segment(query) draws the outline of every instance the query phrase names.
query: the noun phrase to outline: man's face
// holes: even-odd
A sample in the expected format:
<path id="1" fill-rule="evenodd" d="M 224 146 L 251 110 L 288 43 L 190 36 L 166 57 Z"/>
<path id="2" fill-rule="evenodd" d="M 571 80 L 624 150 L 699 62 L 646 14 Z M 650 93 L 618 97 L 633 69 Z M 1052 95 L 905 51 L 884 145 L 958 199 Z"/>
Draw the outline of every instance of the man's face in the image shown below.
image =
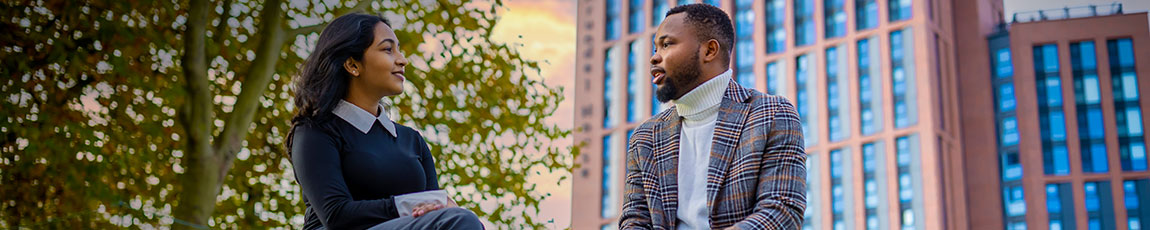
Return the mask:
<path id="1" fill-rule="evenodd" d="M 650 58 L 651 66 L 652 82 L 658 86 L 656 97 L 661 102 L 676 100 L 688 92 L 700 77 L 701 73 L 701 64 L 699 56 L 701 45 L 694 28 L 685 22 L 686 13 L 679 13 L 668 16 L 659 27 L 655 35 L 655 41 L 656 53 Z"/>

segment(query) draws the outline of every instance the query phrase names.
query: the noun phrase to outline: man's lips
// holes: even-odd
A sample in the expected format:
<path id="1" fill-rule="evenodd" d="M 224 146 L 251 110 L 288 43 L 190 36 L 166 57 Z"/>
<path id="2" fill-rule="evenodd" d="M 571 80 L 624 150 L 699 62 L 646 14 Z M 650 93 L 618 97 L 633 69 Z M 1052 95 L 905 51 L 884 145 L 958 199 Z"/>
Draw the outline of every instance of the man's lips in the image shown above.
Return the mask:
<path id="1" fill-rule="evenodd" d="M 404 72 L 402 71 L 395 71 L 397 72 L 392 72 L 393 75 L 399 77 L 401 81 L 405 79 Z"/>
<path id="2" fill-rule="evenodd" d="M 659 68 L 652 68 L 651 72 L 652 78 L 652 83 L 660 86 L 665 78 L 665 71 Z"/>

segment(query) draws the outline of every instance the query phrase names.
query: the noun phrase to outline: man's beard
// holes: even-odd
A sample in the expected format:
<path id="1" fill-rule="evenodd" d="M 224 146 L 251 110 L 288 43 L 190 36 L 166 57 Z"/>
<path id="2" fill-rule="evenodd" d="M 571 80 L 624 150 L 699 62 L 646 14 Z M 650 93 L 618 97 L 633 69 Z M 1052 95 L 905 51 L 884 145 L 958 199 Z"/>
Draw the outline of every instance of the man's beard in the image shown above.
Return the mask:
<path id="1" fill-rule="evenodd" d="M 662 103 L 678 99 L 682 95 L 680 91 L 685 89 L 698 79 L 701 74 L 701 65 L 699 62 L 699 56 L 696 51 L 689 60 L 689 64 L 682 66 L 668 66 L 669 72 L 665 77 L 667 82 L 657 89 L 656 94 L 656 99 Z"/>

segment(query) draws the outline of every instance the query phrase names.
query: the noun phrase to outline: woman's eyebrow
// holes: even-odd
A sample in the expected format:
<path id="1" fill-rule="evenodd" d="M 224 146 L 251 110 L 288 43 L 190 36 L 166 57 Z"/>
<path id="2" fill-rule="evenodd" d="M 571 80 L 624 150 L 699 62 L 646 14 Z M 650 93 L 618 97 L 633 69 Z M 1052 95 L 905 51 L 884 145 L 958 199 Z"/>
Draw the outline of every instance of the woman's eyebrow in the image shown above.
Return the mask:
<path id="1" fill-rule="evenodd" d="M 388 38 L 386 38 L 382 40 L 378 45 L 382 45 L 386 42 L 392 42 L 390 43 L 394 44 L 397 42 L 394 39 Z"/>

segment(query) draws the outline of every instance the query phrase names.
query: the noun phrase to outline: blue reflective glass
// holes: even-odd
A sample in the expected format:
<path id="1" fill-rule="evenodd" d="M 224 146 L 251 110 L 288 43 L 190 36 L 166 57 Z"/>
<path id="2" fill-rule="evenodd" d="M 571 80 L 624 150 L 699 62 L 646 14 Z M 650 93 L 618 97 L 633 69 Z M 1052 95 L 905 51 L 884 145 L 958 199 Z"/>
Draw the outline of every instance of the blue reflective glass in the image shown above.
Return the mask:
<path id="1" fill-rule="evenodd" d="M 622 23 L 619 17 L 621 5 L 617 0 L 606 0 L 606 7 L 605 40 L 613 40 L 619 38 L 620 34 L 621 24 Z"/>
<path id="2" fill-rule="evenodd" d="M 786 0 L 768 0 L 765 4 L 766 10 L 765 15 L 767 15 L 766 25 L 767 51 L 769 53 L 777 53 L 785 50 L 786 31 L 785 24 Z"/>
<path id="3" fill-rule="evenodd" d="M 856 30 L 864 30 L 868 29 L 873 28 L 877 26 L 878 18 L 878 3 L 874 0 L 855 0 Z"/>
<path id="4" fill-rule="evenodd" d="M 630 0 L 629 9 L 628 8 L 629 16 L 629 26 L 628 33 L 636 33 L 641 31 L 645 29 L 645 25 L 644 19 L 646 15 L 643 11 L 644 9 L 643 0 Z"/>
<path id="5" fill-rule="evenodd" d="M 1016 104 L 1013 83 L 1006 83 L 999 86 L 999 106 L 1000 112 L 1006 112 L 1015 110 Z"/>

